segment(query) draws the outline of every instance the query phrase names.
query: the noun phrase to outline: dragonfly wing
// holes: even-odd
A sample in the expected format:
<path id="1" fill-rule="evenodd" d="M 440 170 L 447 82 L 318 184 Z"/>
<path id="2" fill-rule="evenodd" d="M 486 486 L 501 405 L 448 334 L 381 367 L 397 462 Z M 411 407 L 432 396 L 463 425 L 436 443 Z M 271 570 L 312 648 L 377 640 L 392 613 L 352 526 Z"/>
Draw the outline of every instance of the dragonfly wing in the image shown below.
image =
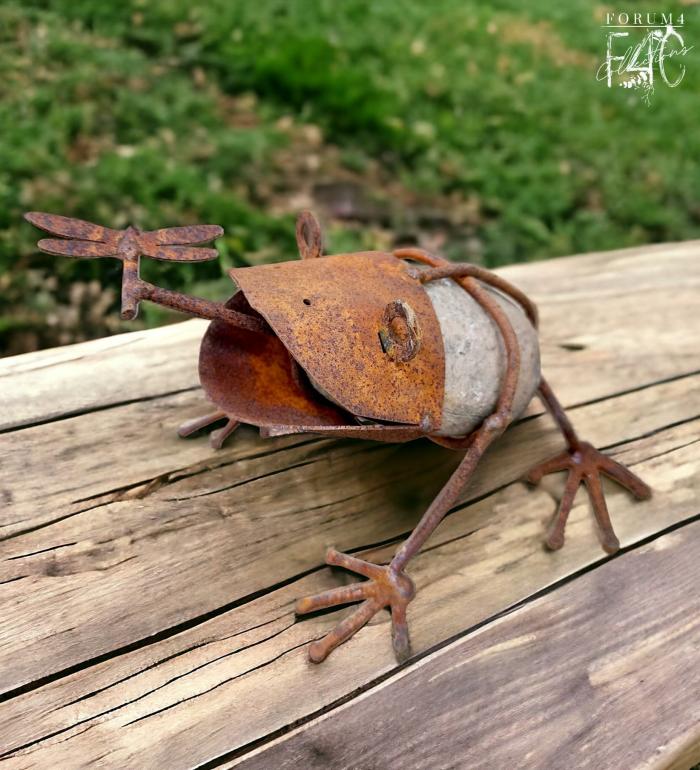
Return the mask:
<path id="1" fill-rule="evenodd" d="M 158 260 L 187 262 L 204 261 L 215 259 L 219 256 L 216 249 L 210 248 L 203 248 L 175 245 L 161 245 L 141 242 L 141 251 L 145 255 Z"/>
<path id="2" fill-rule="evenodd" d="M 153 238 L 156 243 L 164 245 L 181 245 L 205 243 L 222 236 L 224 231 L 219 225 L 194 225 L 189 226 L 165 228 L 149 232 L 144 234 Z"/>
<path id="3" fill-rule="evenodd" d="M 24 215 L 25 219 L 37 227 L 53 234 L 69 238 L 75 238 L 80 240 L 116 244 L 122 234 L 121 232 L 82 220 L 41 212 L 29 212 Z"/>
<path id="4" fill-rule="evenodd" d="M 74 257 L 86 257 L 95 258 L 100 257 L 115 256 L 117 251 L 116 247 L 110 244 L 91 241 L 70 240 L 58 239 L 41 239 L 38 243 L 39 249 L 50 254 L 62 255 Z"/>

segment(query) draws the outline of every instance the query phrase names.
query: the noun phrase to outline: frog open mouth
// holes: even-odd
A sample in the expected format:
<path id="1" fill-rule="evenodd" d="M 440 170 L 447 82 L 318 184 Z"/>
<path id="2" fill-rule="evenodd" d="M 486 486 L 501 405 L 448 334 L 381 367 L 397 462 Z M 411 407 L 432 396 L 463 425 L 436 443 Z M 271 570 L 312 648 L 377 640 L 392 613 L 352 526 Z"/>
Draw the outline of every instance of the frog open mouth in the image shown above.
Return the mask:
<path id="1" fill-rule="evenodd" d="M 200 379 L 211 400 L 232 419 L 260 426 L 265 434 L 310 432 L 390 438 L 389 428 L 457 439 L 468 435 L 496 406 L 506 365 L 504 344 L 494 319 L 467 291 L 449 278 L 422 284 L 411 267 L 394 256 L 376 251 L 233 269 L 229 273 L 240 289 L 225 306 L 255 320 L 250 329 L 214 320 L 203 341 L 200 358 Z M 517 416 L 530 400 L 539 380 L 539 355 L 536 330 L 516 300 L 488 285 L 484 289 L 507 316 L 519 343 L 521 364 L 512 413 Z"/>
<path id="2" fill-rule="evenodd" d="M 358 425 L 353 416 L 326 398 L 312 386 L 308 377 L 269 325 L 264 333 L 255 332 L 220 321 L 212 321 L 204 337 L 200 348 L 199 369 L 201 383 L 210 400 L 235 420 L 263 427 L 288 426 L 320 427 Z M 264 321 L 261 315 L 251 307 L 243 292 L 239 290 L 226 303 L 226 307 Z"/>
<path id="3" fill-rule="evenodd" d="M 264 320 L 277 339 L 274 353 L 277 363 L 295 361 L 318 394 L 305 390 L 304 403 L 298 402 L 302 392 L 294 390 L 303 426 L 313 414 L 315 424 L 356 425 L 363 420 L 396 426 L 437 427 L 440 421 L 444 379 L 444 355 L 439 323 L 424 287 L 403 261 L 385 252 L 361 252 L 231 269 L 229 275 L 243 293 L 248 310 Z M 279 398 L 291 388 L 288 375 L 284 390 L 276 391 Z"/>

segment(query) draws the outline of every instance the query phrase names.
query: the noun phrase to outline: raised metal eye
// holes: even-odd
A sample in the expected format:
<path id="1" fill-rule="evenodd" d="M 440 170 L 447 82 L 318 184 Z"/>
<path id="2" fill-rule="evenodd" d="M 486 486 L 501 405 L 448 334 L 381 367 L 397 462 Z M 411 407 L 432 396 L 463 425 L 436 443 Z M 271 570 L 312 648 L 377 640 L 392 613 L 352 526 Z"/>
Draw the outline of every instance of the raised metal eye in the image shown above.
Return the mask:
<path id="1" fill-rule="evenodd" d="M 379 332 L 379 339 L 384 353 L 397 363 L 404 363 L 414 358 L 420 349 L 421 337 L 419 324 L 413 309 L 402 300 L 394 300 L 387 305 L 383 313 L 381 326 Z"/>

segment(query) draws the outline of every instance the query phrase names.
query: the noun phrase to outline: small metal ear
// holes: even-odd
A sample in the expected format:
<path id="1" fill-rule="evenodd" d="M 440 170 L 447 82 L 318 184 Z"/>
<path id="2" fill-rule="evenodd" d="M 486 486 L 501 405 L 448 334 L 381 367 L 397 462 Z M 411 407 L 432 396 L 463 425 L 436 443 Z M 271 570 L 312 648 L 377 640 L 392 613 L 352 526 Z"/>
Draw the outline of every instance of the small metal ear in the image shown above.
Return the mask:
<path id="1" fill-rule="evenodd" d="M 296 225 L 296 239 L 300 254 L 303 259 L 317 258 L 322 256 L 322 236 L 319 222 L 311 211 L 305 210 L 299 214 Z"/>
<path id="2" fill-rule="evenodd" d="M 408 304 L 401 300 L 396 300 L 389 303 L 384 310 L 379 336 L 383 351 L 396 362 L 403 363 L 413 359 L 419 351 L 421 340 L 420 328 L 414 311 Z"/>

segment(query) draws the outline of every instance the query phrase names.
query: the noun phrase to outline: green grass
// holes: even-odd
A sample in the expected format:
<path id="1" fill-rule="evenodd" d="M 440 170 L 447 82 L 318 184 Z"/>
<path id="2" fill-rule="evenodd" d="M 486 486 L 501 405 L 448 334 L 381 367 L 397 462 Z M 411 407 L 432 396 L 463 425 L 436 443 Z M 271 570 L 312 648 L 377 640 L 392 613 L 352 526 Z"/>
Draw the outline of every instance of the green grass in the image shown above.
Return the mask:
<path id="1" fill-rule="evenodd" d="M 386 246 L 406 237 L 438 245 L 449 257 L 493 265 L 700 235 L 700 135 L 696 127 L 699 90 L 697 50 L 686 56 L 687 76 L 676 90 L 659 85 L 649 108 L 633 93 L 596 82 L 595 72 L 605 47 L 594 5 L 578 0 L 556 6 L 541 0 L 496 3 L 489 8 L 464 0 L 438 0 L 434 3 L 272 0 L 243 3 L 215 0 L 197 5 L 181 0 L 6 2 L 0 8 L 0 348 L 8 353 L 103 334 L 122 327 L 113 316 L 119 282 L 117 262 L 60 260 L 35 253 L 36 233 L 20 219 L 27 208 L 59 212 L 118 227 L 133 222 L 145 228 L 203 221 L 225 226 L 218 263 L 192 266 L 148 265 L 146 276 L 168 286 L 222 298 L 228 290 L 225 267 L 294 257 L 294 209 L 315 197 L 322 211 L 327 197 L 317 185 L 340 182 L 362 192 L 349 221 L 327 206 L 327 251 Z M 687 43 L 700 45 L 693 6 L 665 8 L 685 14 Z M 165 315 L 150 309 L 142 321 L 160 323 Z M 658 10 L 653 4 L 637 3 L 634 10 Z"/>

